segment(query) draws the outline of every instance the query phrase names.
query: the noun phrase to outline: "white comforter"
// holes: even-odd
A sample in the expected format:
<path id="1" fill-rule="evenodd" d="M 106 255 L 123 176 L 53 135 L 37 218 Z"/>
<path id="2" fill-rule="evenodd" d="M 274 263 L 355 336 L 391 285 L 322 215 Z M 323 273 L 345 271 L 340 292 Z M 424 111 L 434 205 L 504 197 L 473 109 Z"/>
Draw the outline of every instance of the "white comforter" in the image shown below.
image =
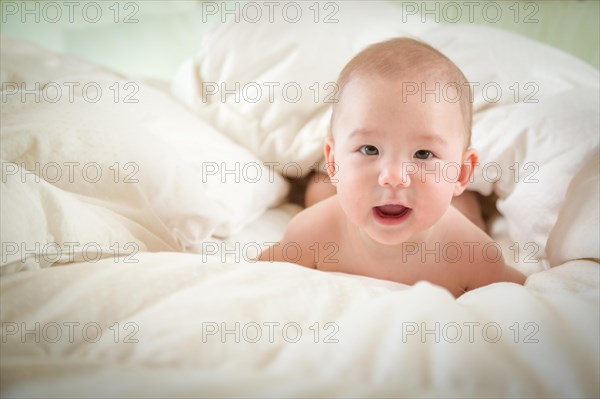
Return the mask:
<path id="1" fill-rule="evenodd" d="M 598 397 L 600 367 L 598 111 L 598 72 L 561 52 L 496 30 L 420 25 L 411 32 L 439 46 L 480 82 L 534 81 L 539 87 L 539 103 L 486 103 L 476 90 L 474 136 L 484 162 L 495 162 L 506 172 L 517 163 L 535 162 L 537 185 L 509 178 L 493 182 L 477 177 L 471 188 L 485 194 L 496 192 L 503 217 L 491 227 L 495 238 L 501 243 L 507 260 L 529 275 L 525 286 L 503 283 L 482 287 L 455 300 L 448 291 L 423 281 L 412 287 L 364 277 L 310 270 L 288 263 L 259 263 L 251 260 L 256 251 L 279 239 L 297 207 L 283 203 L 287 183 L 265 163 L 285 154 L 304 168 L 316 159 L 327 110 L 308 102 L 297 108 L 289 104 L 221 104 L 219 112 L 209 116 L 197 99 L 197 78 L 237 80 L 236 67 L 252 68 L 234 60 L 250 47 L 238 42 L 239 52 L 224 58 L 220 37 L 242 42 L 248 35 L 243 26 L 214 35 L 202 44 L 201 55 L 187 62 L 173 82 L 174 94 L 192 110 L 187 110 L 161 90 L 68 57 L 49 53 L 28 43 L 2 39 L 2 221 L 0 389 L 4 397 L 328 396 L 429 397 Z M 284 49 L 309 64 L 323 55 L 286 40 L 309 40 L 306 33 L 282 38 L 283 44 L 265 50 L 264 64 L 248 74 L 269 81 L 269 73 L 284 74 L 286 66 L 274 66 Z M 74 98 L 21 97 L 19 87 L 36 83 L 50 87 L 78 81 Z M 378 31 L 366 37 L 353 25 L 352 30 L 361 43 L 338 47 L 347 52 L 358 50 L 365 40 L 407 33 L 384 24 L 398 17 L 385 8 Z M 93 81 L 106 95 L 91 104 L 81 88 Z M 304 147 L 291 133 L 296 124 L 315 130 Z M 140 101 L 131 104 L 113 100 L 116 86 Z M 335 68 L 316 69 L 311 77 L 326 83 Z M 493 56 L 473 46 L 485 36 L 496 51 Z M 499 54 L 504 65 L 494 77 L 488 65 Z M 262 27 L 251 40 L 269 36 L 269 27 Z M 291 128 L 273 115 L 290 120 Z M 297 76 L 293 61 L 287 67 Z"/>
<path id="2" fill-rule="evenodd" d="M 598 392 L 598 265 L 589 261 L 575 261 L 529 277 L 526 287 L 500 283 L 466 294 L 456 301 L 446 290 L 424 282 L 411 287 L 355 276 L 318 272 L 289 264 L 235 263 L 190 254 L 146 253 L 138 255 L 139 264 L 128 264 L 111 260 L 13 274 L 2 279 L 2 390 L 5 397 L 195 396 L 316 397 L 330 396 L 523 397 L 596 397 Z M 23 343 L 23 327 L 31 331 Z"/>

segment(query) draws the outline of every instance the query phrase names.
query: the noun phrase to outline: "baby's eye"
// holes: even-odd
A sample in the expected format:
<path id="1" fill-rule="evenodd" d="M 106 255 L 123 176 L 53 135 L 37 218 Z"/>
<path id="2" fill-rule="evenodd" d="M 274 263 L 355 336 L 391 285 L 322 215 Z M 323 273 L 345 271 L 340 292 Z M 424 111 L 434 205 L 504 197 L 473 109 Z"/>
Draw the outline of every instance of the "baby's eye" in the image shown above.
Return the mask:
<path id="1" fill-rule="evenodd" d="M 430 158 L 433 156 L 432 152 L 431 152 L 427 150 L 418 150 L 414 155 L 416 159 L 421 159 L 425 160 Z"/>
<path id="2" fill-rule="evenodd" d="M 378 149 L 374 146 L 370 145 L 364 145 L 360 147 L 359 151 L 365 155 L 371 156 L 379 154 L 379 153 Z"/>

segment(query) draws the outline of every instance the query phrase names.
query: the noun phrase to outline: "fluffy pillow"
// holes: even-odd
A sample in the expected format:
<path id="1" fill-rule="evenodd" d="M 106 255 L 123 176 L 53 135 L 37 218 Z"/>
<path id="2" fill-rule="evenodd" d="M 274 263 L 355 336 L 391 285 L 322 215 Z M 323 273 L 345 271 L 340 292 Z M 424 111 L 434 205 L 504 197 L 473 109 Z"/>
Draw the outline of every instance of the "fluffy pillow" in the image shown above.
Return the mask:
<path id="1" fill-rule="evenodd" d="M 556 266 L 575 259 L 586 259 L 600 261 L 600 232 L 598 227 L 600 223 L 600 212 L 598 204 L 600 203 L 600 180 L 598 176 L 600 168 L 600 161 L 599 157 L 593 157 L 582 169 L 571 182 L 567 192 L 564 205 L 561 209 L 555 226 L 547 242 L 547 248 L 548 258 L 551 266 Z"/>
<path id="2" fill-rule="evenodd" d="M 546 259 L 546 243 L 565 198 L 567 187 L 579 170 L 599 153 L 599 127 L 598 71 L 581 61 L 563 52 L 512 33 L 480 26 L 442 26 L 429 30 L 421 38 L 443 51 L 461 68 L 474 87 L 474 116 L 472 144 L 480 153 L 480 164 L 469 188 L 486 195 L 493 192 L 499 196 L 498 209 L 506 218 L 511 239 L 521 249 L 528 248 L 527 252 L 534 258 Z"/>
<path id="3" fill-rule="evenodd" d="M 287 20 L 277 11 L 271 23 L 265 14 L 256 24 L 244 17 L 237 21 L 232 17 L 201 39 L 199 52 L 181 67 L 172 84 L 172 91 L 175 97 L 232 139 L 249 149 L 265 162 L 273 162 L 277 170 L 291 177 L 308 174 L 322 158 L 323 142 L 329 128 L 331 98 L 335 93 L 335 82 L 340 71 L 350 58 L 369 44 L 394 37 L 419 34 L 436 24 L 421 24 L 420 16 L 405 13 L 403 8 L 388 2 L 369 2 L 368 6 L 361 2 L 332 2 L 318 5 L 320 12 L 315 22 L 315 2 L 295 2 L 294 9 L 301 8 L 297 22 L 289 22 L 294 10 L 289 10 Z M 365 23 L 366 18 L 378 23 Z"/>
<path id="4" fill-rule="evenodd" d="M 180 248 L 178 244 L 160 219 L 143 207 L 135 207 L 136 201 L 139 205 L 147 202 L 140 191 L 129 193 L 130 205 L 125 204 L 118 212 L 110 209 L 96 199 L 71 193 L 58 188 L 16 164 L 2 161 L 1 201 L 0 205 L 2 246 L 1 274 L 50 266 L 57 263 L 69 263 L 75 261 L 83 261 L 94 263 L 103 258 L 122 256 L 125 263 L 137 263 L 137 253 L 144 251 L 174 251 Z"/>
<path id="5" fill-rule="evenodd" d="M 12 67 L 37 58 L 39 67 L 32 79 L 22 72 L 3 69 L 2 78 L 15 80 L 3 81 L 2 132 L 2 148 L 3 172 L 22 173 L 23 169 L 31 171 L 57 189 L 78 195 L 73 201 L 82 201 L 110 211 L 160 237 L 165 237 L 164 228 L 172 236 L 169 244 L 158 246 L 148 243 L 148 249 L 183 249 L 196 245 L 210 236 L 224 237 L 236 232 L 271 206 L 281 202 L 286 193 L 287 183 L 269 167 L 184 109 L 163 92 L 138 82 L 129 82 L 110 73 L 88 72 L 94 68 L 65 72 L 53 66 L 51 71 L 44 66 L 71 62 L 70 57 L 60 57 L 20 42 L 2 40 L 2 60 L 9 59 Z M 80 213 L 62 212 L 64 220 L 45 233 L 46 237 L 61 237 L 64 229 L 83 223 Z M 15 242 L 20 226 L 16 222 L 10 226 L 3 225 L 3 241 Z M 50 197 L 44 196 L 30 203 L 39 202 L 48 219 L 56 208 L 46 207 Z M 38 225 L 39 210 L 27 213 L 31 219 L 22 220 L 21 225 Z M 40 92 L 25 94 L 15 91 L 15 87 L 33 88 L 39 82 Z M 108 242 L 103 230 L 99 229 L 95 242 Z M 27 57 L 22 57 L 24 47 L 30 50 Z M 3 214 L 14 210 L 3 205 Z M 46 188 L 33 190 L 56 193 Z"/>

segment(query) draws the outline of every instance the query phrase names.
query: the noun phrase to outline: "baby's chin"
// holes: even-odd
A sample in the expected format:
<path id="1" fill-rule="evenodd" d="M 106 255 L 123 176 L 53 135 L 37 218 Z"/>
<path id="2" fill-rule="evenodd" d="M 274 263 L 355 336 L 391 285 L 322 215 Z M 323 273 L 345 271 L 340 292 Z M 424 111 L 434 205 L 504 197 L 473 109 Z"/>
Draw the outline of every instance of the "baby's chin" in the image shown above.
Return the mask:
<path id="1" fill-rule="evenodd" d="M 369 225 L 361 229 L 366 236 L 375 243 L 386 246 L 399 246 L 407 242 L 414 242 L 419 235 L 420 237 L 419 231 L 414 231 L 411 229 L 398 229 L 388 228 L 382 229 L 381 226 L 377 226 Z"/>
<path id="2" fill-rule="evenodd" d="M 389 246 L 399 246 L 406 243 L 418 243 L 426 241 L 436 223 L 429 223 L 424 225 L 413 219 L 408 219 L 405 223 L 397 225 L 383 225 L 373 220 L 362 228 L 363 232 L 372 240 L 382 245 Z"/>

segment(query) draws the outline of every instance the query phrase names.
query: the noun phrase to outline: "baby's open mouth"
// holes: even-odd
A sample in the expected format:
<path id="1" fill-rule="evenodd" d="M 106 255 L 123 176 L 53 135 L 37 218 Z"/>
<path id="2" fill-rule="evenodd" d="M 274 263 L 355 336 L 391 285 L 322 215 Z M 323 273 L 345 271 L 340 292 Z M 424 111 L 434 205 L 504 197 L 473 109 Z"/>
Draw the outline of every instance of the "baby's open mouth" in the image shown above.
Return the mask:
<path id="1" fill-rule="evenodd" d="M 400 218 L 410 211 L 411 208 L 405 207 L 401 205 L 385 205 L 379 206 L 374 208 L 376 213 L 381 217 L 386 218 Z"/>

